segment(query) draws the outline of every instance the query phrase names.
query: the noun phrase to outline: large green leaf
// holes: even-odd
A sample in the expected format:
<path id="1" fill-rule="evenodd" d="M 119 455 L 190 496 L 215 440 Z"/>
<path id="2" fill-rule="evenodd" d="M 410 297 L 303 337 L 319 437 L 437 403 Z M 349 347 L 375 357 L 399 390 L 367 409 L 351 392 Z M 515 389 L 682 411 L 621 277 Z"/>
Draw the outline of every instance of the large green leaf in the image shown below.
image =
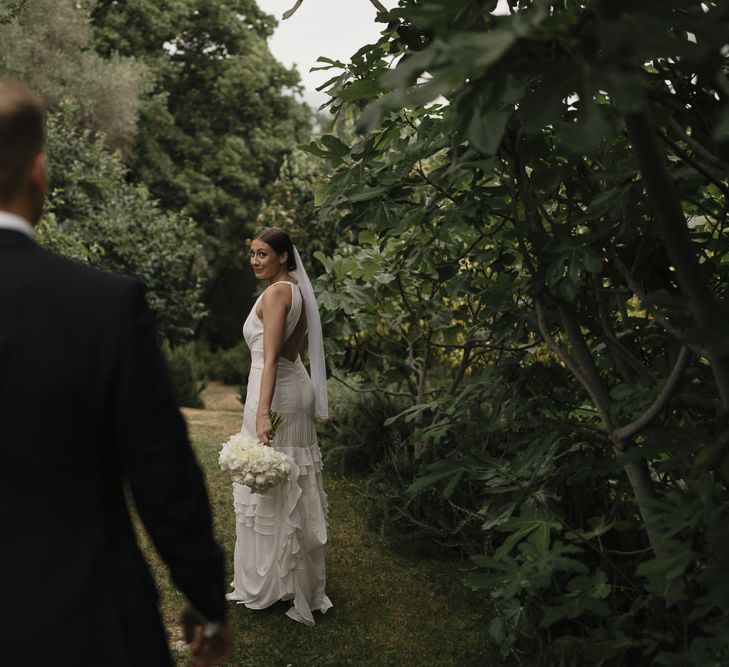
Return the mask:
<path id="1" fill-rule="evenodd" d="M 548 547 L 550 534 L 552 530 L 558 530 L 561 525 L 557 522 L 543 519 L 517 518 L 512 518 L 498 527 L 499 532 L 509 532 L 509 534 L 501 545 L 496 551 L 494 555 L 496 560 L 502 560 L 520 541 L 529 537 L 533 542 L 541 551 L 545 551 Z"/>

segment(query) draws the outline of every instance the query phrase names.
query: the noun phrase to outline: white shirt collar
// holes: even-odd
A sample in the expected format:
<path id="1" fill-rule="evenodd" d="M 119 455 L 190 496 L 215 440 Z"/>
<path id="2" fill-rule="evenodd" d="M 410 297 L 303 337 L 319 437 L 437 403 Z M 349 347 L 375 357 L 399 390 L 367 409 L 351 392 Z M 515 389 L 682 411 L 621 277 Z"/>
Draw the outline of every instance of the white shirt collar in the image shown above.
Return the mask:
<path id="1" fill-rule="evenodd" d="M 25 219 L 15 214 L 5 211 L 0 210 L 0 229 L 8 229 L 21 232 L 33 239 L 34 231 L 32 225 Z"/>

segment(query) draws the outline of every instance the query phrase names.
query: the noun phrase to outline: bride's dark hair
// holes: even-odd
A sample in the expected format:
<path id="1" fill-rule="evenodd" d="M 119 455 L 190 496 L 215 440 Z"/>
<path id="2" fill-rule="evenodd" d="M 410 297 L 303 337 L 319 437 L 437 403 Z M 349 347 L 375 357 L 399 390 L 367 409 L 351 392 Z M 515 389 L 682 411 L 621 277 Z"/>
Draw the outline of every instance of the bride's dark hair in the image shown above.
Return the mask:
<path id="1" fill-rule="evenodd" d="M 262 230 L 255 236 L 253 240 L 259 240 L 271 246 L 277 254 L 288 253 L 288 257 L 286 265 L 288 271 L 292 271 L 296 269 L 296 264 L 294 254 L 292 241 L 288 233 L 284 229 L 277 227 L 269 227 Z"/>

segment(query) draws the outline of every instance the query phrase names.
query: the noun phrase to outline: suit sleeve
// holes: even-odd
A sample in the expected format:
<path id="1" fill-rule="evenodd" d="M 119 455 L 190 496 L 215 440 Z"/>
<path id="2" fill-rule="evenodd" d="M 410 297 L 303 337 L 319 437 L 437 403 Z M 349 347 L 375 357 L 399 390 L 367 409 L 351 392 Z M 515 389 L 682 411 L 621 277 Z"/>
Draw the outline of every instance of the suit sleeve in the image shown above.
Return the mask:
<path id="1" fill-rule="evenodd" d="M 209 621 L 223 621 L 225 613 L 223 553 L 213 538 L 210 507 L 202 473 L 189 443 L 185 423 L 174 401 L 165 365 L 156 341 L 153 315 L 147 305 L 142 284 L 134 282 L 132 286 L 128 319 L 119 332 L 119 350 L 112 415 L 115 444 L 124 474 L 128 480 L 137 510 L 160 555 L 169 567 L 174 582 L 198 611 Z"/>

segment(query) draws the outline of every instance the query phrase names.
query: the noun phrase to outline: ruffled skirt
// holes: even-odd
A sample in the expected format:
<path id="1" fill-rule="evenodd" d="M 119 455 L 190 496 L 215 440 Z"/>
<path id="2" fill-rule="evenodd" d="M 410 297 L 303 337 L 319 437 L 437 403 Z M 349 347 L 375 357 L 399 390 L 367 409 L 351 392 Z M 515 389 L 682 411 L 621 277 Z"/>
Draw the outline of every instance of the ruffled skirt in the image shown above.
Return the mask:
<path id="1" fill-rule="evenodd" d="M 291 619 L 314 626 L 313 611 L 326 612 L 332 605 L 326 594 L 325 545 L 327 541 L 327 500 L 322 481 L 322 463 L 315 430 L 311 381 L 302 362 L 293 363 L 280 360 L 272 409 L 280 413 L 285 420 L 274 436 L 273 447 L 292 458 L 291 474 L 286 482 L 265 494 L 254 494 L 245 485 L 233 483 L 233 497 L 236 519 L 233 590 L 227 597 L 252 609 L 263 609 L 280 600 L 291 600 L 293 604 L 287 613 Z M 243 432 L 255 438 L 255 418 L 258 402 L 261 368 L 255 364 L 251 369 L 244 413 Z"/>

